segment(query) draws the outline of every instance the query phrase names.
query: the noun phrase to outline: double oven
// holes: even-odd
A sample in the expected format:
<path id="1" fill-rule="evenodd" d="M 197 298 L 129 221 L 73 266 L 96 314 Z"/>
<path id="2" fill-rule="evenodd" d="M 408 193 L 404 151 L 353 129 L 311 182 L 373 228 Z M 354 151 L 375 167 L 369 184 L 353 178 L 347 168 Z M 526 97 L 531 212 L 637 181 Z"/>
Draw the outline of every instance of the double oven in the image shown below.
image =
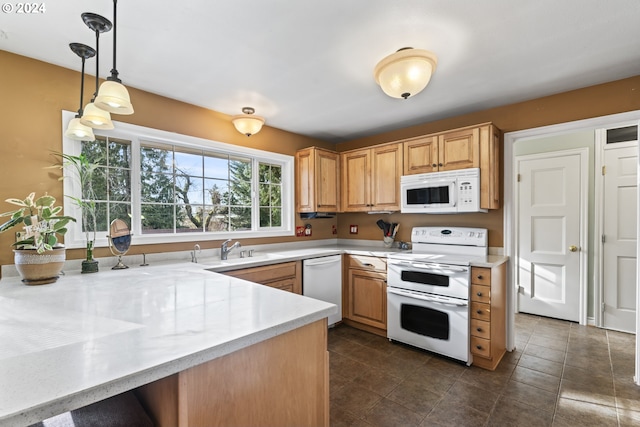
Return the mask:
<path id="1" fill-rule="evenodd" d="M 469 300 L 471 260 L 476 257 L 487 256 L 487 229 L 453 227 L 417 227 L 412 230 L 412 252 L 389 255 L 387 267 L 387 334 L 389 339 L 419 347 L 469 364 L 472 362 L 469 345 Z"/>

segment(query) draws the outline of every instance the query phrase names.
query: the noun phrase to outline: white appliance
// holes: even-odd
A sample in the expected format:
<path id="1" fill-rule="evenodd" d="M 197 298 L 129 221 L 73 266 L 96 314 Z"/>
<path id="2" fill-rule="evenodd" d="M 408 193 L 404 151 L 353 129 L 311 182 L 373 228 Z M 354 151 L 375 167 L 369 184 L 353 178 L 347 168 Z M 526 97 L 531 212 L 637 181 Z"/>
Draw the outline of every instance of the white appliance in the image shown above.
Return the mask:
<path id="1" fill-rule="evenodd" d="M 342 320 L 342 259 L 341 255 L 328 256 L 303 260 L 303 295 L 309 297 L 327 302 L 332 303 L 338 306 L 338 313 L 328 316 L 328 325 L 331 326 Z"/>
<path id="2" fill-rule="evenodd" d="M 456 359 L 471 365 L 472 361 L 469 344 L 469 316 L 470 262 L 475 257 L 484 257 L 488 253 L 486 229 L 454 227 L 415 227 L 412 231 L 412 253 L 398 253 L 388 255 L 387 272 L 387 334 L 389 339 L 405 343 Z"/>
<path id="3" fill-rule="evenodd" d="M 434 214 L 480 212 L 487 212 L 487 209 L 480 209 L 480 168 L 470 168 L 458 170 L 401 176 L 401 192 L 402 200 L 401 213 L 429 213 Z"/>

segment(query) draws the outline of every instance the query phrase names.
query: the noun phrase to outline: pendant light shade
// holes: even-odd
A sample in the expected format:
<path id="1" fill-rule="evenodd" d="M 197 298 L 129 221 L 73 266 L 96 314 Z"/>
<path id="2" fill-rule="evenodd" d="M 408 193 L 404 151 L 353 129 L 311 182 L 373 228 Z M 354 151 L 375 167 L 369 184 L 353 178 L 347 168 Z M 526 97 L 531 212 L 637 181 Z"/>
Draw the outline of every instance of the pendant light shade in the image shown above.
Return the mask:
<path id="1" fill-rule="evenodd" d="M 114 129 L 114 126 L 109 112 L 97 107 L 94 102 L 87 104 L 84 110 L 84 114 L 80 120 L 82 124 L 90 127 L 96 129 L 103 129 L 107 130 Z"/>
<path id="2" fill-rule="evenodd" d="M 92 141 L 96 139 L 91 128 L 82 124 L 80 118 L 83 114 L 82 106 L 83 104 L 84 80 L 85 70 L 85 60 L 94 56 L 96 52 L 94 49 L 86 45 L 79 43 L 71 43 L 70 46 L 71 50 L 82 59 L 81 78 L 80 101 L 78 112 L 74 119 L 71 120 L 65 132 L 65 137 L 75 140 L 86 141 Z"/>
<path id="3" fill-rule="evenodd" d="M 117 0 L 113 0 L 114 11 L 113 24 L 113 67 L 111 71 L 111 76 L 101 85 L 94 102 L 100 108 L 113 114 L 129 115 L 134 113 L 134 111 L 128 91 L 121 81 L 118 77 L 119 73 L 116 66 L 117 32 Z"/>
<path id="4" fill-rule="evenodd" d="M 128 91 L 125 86 L 118 82 L 110 80 L 107 80 L 101 84 L 98 94 L 94 102 L 97 106 L 104 110 L 115 114 L 128 115 L 133 114 L 133 108 Z"/>
<path id="5" fill-rule="evenodd" d="M 75 140 L 86 141 L 94 141 L 95 139 L 92 128 L 84 125 L 81 123 L 80 118 L 77 117 L 71 120 L 65 133 L 65 137 Z"/>
<path id="6" fill-rule="evenodd" d="M 237 130 L 248 137 L 259 132 L 264 124 L 265 122 L 264 118 L 257 116 L 253 115 L 255 111 L 252 107 L 244 107 L 241 111 L 245 114 L 233 116 L 231 120 Z"/>
<path id="7" fill-rule="evenodd" d="M 403 48 L 381 60 L 376 66 L 374 70 L 374 74 L 376 81 L 381 87 L 386 94 L 394 98 L 402 98 L 406 99 L 417 94 L 425 88 L 429 82 L 432 75 L 436 68 L 437 62 L 437 58 L 435 54 L 426 50 L 410 48 Z"/>

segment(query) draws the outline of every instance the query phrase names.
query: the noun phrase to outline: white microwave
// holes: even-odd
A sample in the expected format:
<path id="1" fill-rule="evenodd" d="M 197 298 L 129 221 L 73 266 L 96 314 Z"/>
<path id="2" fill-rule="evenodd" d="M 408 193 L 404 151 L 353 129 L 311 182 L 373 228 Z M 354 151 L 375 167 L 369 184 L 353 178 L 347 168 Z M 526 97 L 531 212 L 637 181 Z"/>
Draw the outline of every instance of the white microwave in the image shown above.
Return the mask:
<path id="1" fill-rule="evenodd" d="M 435 214 L 481 212 L 488 212 L 480 207 L 480 168 L 469 168 L 452 171 L 438 172 L 401 176 L 401 185 L 402 202 L 401 213 L 424 213 Z"/>

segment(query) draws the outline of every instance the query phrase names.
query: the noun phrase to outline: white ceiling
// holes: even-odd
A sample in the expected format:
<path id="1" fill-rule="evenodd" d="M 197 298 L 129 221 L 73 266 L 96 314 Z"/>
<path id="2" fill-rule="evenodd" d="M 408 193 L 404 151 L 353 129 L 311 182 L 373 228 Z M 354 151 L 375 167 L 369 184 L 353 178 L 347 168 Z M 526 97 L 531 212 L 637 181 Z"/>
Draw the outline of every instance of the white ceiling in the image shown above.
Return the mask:
<path id="1" fill-rule="evenodd" d="M 640 74 L 640 1 L 634 0 L 288 0 L 122 0 L 118 2 L 117 65 L 123 84 L 232 115 L 239 114 L 243 106 L 253 106 L 270 126 L 332 142 L 340 142 L 403 127 L 624 78 Z M 44 1 L 46 12 L 39 14 L 2 13 L 0 23 L 0 48 L 79 71 L 80 59 L 67 48 L 71 41 L 95 46 L 95 36 L 81 21 L 81 12 L 95 12 L 113 20 L 113 2 L 109 0 Z M 439 56 L 438 67 L 426 90 L 406 101 L 384 96 L 372 77 L 374 65 L 388 54 L 407 46 L 431 50 Z M 112 66 L 112 31 L 101 36 L 100 77 L 106 77 Z M 87 61 L 87 70 L 94 75 L 95 59 Z"/>

